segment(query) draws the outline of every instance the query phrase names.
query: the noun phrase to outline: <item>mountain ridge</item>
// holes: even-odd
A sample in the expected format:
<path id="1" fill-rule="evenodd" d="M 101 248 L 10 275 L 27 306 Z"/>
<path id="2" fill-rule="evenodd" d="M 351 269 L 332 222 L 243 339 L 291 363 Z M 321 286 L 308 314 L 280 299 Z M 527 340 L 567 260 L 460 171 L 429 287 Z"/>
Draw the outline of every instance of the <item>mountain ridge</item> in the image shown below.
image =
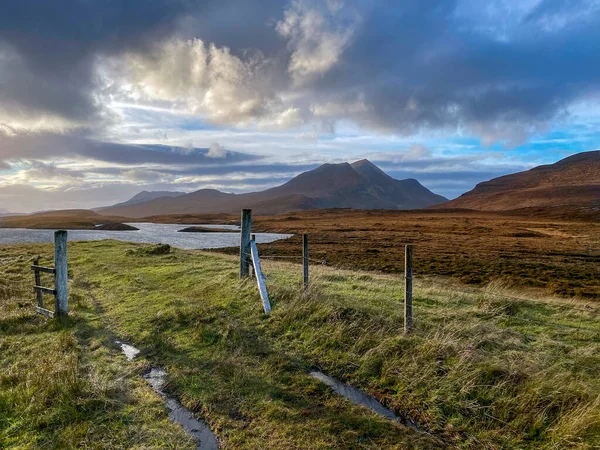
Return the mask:
<path id="1" fill-rule="evenodd" d="M 102 213 L 136 218 L 161 214 L 214 213 L 237 213 L 242 208 L 251 208 L 258 214 L 271 215 L 300 210 L 328 208 L 380 209 L 418 209 L 447 201 L 445 197 L 433 193 L 413 179 L 397 181 L 368 160 L 361 160 L 354 163 L 324 164 L 312 170 L 302 173 L 283 184 L 263 191 L 240 194 L 225 193 L 214 189 L 203 189 L 187 194 L 170 197 L 162 197 L 128 205 L 119 204 L 101 209 Z"/>
<path id="2" fill-rule="evenodd" d="M 477 184 L 474 189 L 461 195 L 457 198 L 435 207 L 440 209 L 459 208 L 487 211 L 505 211 L 529 208 L 568 208 L 589 209 L 600 208 L 600 150 L 579 153 L 550 164 L 538 166 L 528 170 L 499 177 Z"/>

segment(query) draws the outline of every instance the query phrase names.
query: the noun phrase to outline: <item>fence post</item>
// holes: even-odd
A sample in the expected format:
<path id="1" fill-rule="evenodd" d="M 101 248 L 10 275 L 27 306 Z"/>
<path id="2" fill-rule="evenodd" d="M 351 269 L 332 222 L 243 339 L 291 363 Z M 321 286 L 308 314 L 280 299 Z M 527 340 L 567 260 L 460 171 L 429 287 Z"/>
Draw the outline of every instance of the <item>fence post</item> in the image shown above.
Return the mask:
<path id="1" fill-rule="evenodd" d="M 271 311 L 271 307 L 263 275 L 260 264 L 260 261 L 255 241 L 250 241 L 251 250 L 251 254 L 255 272 L 260 295 L 263 303 L 264 312 L 268 315 Z"/>
<path id="2" fill-rule="evenodd" d="M 412 329 L 413 324 L 412 303 L 412 287 L 413 265 L 413 245 L 405 245 L 405 292 L 404 315 L 404 329 L 405 333 L 409 333 Z"/>
<path id="3" fill-rule="evenodd" d="M 40 290 L 36 290 L 37 300 L 38 307 L 42 308 L 44 307 L 43 292 Z M 40 274 L 38 270 L 34 270 L 35 287 L 36 286 L 41 286 L 41 279 Z M 34 260 L 33 262 L 34 266 L 39 266 L 39 256 L 37 256 Z"/>
<path id="4" fill-rule="evenodd" d="M 309 264 L 308 241 L 308 234 L 304 233 L 302 236 L 303 246 L 303 285 L 305 293 L 308 289 L 309 283 Z"/>
<path id="5" fill-rule="evenodd" d="M 68 277 L 67 254 L 67 231 L 63 230 L 55 231 L 55 313 L 58 315 L 68 315 Z"/>
<path id="6" fill-rule="evenodd" d="M 256 272 L 255 272 L 253 263 L 251 263 L 249 269 L 250 277 L 253 278 L 256 276 Z M 256 236 L 253 232 L 251 235 L 251 241 L 254 241 L 256 244 Z"/>
<path id="7" fill-rule="evenodd" d="M 243 209 L 241 216 L 241 230 L 240 253 L 240 279 L 248 276 L 251 257 L 251 248 L 250 244 L 251 240 L 251 209 Z"/>

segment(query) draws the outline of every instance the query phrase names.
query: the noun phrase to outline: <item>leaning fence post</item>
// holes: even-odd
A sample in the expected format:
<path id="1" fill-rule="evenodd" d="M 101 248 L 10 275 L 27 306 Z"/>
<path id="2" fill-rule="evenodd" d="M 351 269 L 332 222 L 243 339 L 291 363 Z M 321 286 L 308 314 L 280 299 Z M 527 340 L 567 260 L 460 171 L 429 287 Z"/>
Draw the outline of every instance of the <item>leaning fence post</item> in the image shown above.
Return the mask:
<path id="1" fill-rule="evenodd" d="M 251 239 L 251 209 L 243 209 L 241 216 L 241 230 L 240 253 L 240 279 L 248 276 L 251 257 L 251 249 L 250 245 Z"/>
<path id="2" fill-rule="evenodd" d="M 261 299 L 263 303 L 264 312 L 268 315 L 271 311 L 271 307 L 263 275 L 260 264 L 260 261 L 255 241 L 250 241 L 251 250 L 251 254 L 253 262 L 258 286 Z"/>
<path id="3" fill-rule="evenodd" d="M 413 322 L 412 307 L 412 286 L 413 264 L 413 245 L 406 245 L 405 250 L 405 292 L 404 315 L 404 329 L 405 333 L 409 333 L 412 329 Z"/>
<path id="4" fill-rule="evenodd" d="M 305 293 L 308 289 L 309 283 L 309 265 L 308 242 L 308 234 L 304 233 L 302 236 L 303 246 L 303 285 Z"/>
<path id="5" fill-rule="evenodd" d="M 63 230 L 55 231 L 55 311 L 57 315 L 68 315 L 68 277 L 67 254 L 67 231 Z"/>
<path id="6" fill-rule="evenodd" d="M 43 292 L 40 290 L 36 289 L 37 302 L 38 306 L 38 307 L 43 308 L 44 306 Z M 34 272 L 35 286 L 41 286 L 41 279 L 39 271 L 34 269 Z M 34 266 L 39 266 L 39 256 L 35 258 L 33 262 Z"/>

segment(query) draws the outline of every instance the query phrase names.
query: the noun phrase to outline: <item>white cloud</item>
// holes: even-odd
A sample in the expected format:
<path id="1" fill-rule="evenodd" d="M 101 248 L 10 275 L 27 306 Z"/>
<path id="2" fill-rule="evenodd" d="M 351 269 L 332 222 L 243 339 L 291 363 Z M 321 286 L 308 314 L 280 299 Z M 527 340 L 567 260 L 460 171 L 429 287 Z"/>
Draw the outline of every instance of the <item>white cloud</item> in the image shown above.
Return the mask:
<path id="1" fill-rule="evenodd" d="M 207 158 L 208 157 L 217 159 L 224 158 L 227 156 L 227 150 L 217 142 L 215 142 L 210 145 L 207 155 L 206 153 Z"/>
<path id="2" fill-rule="evenodd" d="M 357 24 L 357 19 L 355 15 L 350 22 L 343 14 L 344 10 L 342 1 L 328 1 L 324 4 L 300 0 L 295 0 L 285 12 L 283 20 L 277 23 L 277 30 L 279 34 L 288 40 L 288 48 L 292 51 L 288 69 L 294 81 L 298 84 L 307 83 L 317 76 L 323 75 L 333 68 L 339 61 L 343 52 L 350 43 Z"/>
<path id="3" fill-rule="evenodd" d="M 124 77 L 125 81 L 118 84 L 124 87 L 117 93 L 121 98 L 134 103 L 157 103 L 195 115 L 201 115 L 211 122 L 223 125 L 250 126 L 261 121 L 277 123 L 281 114 L 285 115 L 288 109 L 278 97 L 276 87 L 271 83 L 273 66 L 271 61 L 258 52 L 248 56 L 244 60 L 232 54 L 229 48 L 204 43 L 201 39 L 184 40 L 172 39 L 157 45 L 157 50 L 150 55 L 136 54 L 129 54 L 118 63 L 113 62 L 113 77 Z"/>

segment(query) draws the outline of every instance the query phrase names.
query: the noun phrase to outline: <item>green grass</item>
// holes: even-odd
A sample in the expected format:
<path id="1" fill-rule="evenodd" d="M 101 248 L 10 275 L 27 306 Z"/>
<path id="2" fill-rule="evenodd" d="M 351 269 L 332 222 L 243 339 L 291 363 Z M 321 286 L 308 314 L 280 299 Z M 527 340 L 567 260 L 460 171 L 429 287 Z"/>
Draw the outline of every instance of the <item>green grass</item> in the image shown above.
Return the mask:
<path id="1" fill-rule="evenodd" d="M 32 313 L 30 302 L 20 308 L 18 303 L 33 296 L 24 290 L 28 284 L 27 260 L 35 251 L 50 256 L 50 246 L 1 247 L 0 269 L 7 274 L 0 285 L 1 316 L 0 446 L 47 447 L 112 446 L 147 448 L 157 446 L 180 448 L 181 430 L 165 421 L 164 408 L 138 376 L 148 363 L 166 366 L 168 377 L 167 390 L 212 426 L 224 448 L 457 448 L 600 448 L 600 325 L 597 305 L 564 300 L 512 298 L 500 288 L 468 292 L 424 280 L 417 282 L 415 292 L 415 331 L 409 336 L 402 335 L 402 280 L 396 277 L 311 266 L 313 281 L 308 295 L 300 293 L 301 273 L 299 266 L 264 261 L 273 308 L 271 316 L 264 316 L 254 281 L 238 281 L 235 257 L 179 250 L 161 256 L 138 250 L 144 246 L 107 241 L 69 244 L 72 319 L 66 324 L 56 324 Z M 402 415 L 410 417 L 431 434 L 420 433 L 391 422 L 345 400 L 307 374 L 315 366 L 364 390 Z M 112 343 L 115 335 L 144 350 L 137 363 L 127 363 Z M 35 400 L 38 409 L 28 406 L 30 393 L 44 386 L 45 379 L 64 379 L 55 392 Z M 20 300 L 2 294 L 2 286 L 21 288 Z M 36 371 L 40 359 L 48 369 Z"/>
<path id="2" fill-rule="evenodd" d="M 33 313 L 32 292 L 33 275 L 28 269 L 34 252 L 49 254 L 51 250 L 48 246 L 1 247 L 0 270 L 2 277 L 0 284 L 0 448 L 37 449 L 71 449 L 78 448 L 103 449 L 196 448 L 183 431 L 169 421 L 162 402 L 138 375 L 144 367 L 125 363 L 125 358 L 119 355 L 111 331 L 104 328 L 93 305 L 82 297 L 71 296 L 74 310 L 70 319 L 59 323 Z M 45 279 L 45 284 L 50 285 L 51 279 Z"/>

